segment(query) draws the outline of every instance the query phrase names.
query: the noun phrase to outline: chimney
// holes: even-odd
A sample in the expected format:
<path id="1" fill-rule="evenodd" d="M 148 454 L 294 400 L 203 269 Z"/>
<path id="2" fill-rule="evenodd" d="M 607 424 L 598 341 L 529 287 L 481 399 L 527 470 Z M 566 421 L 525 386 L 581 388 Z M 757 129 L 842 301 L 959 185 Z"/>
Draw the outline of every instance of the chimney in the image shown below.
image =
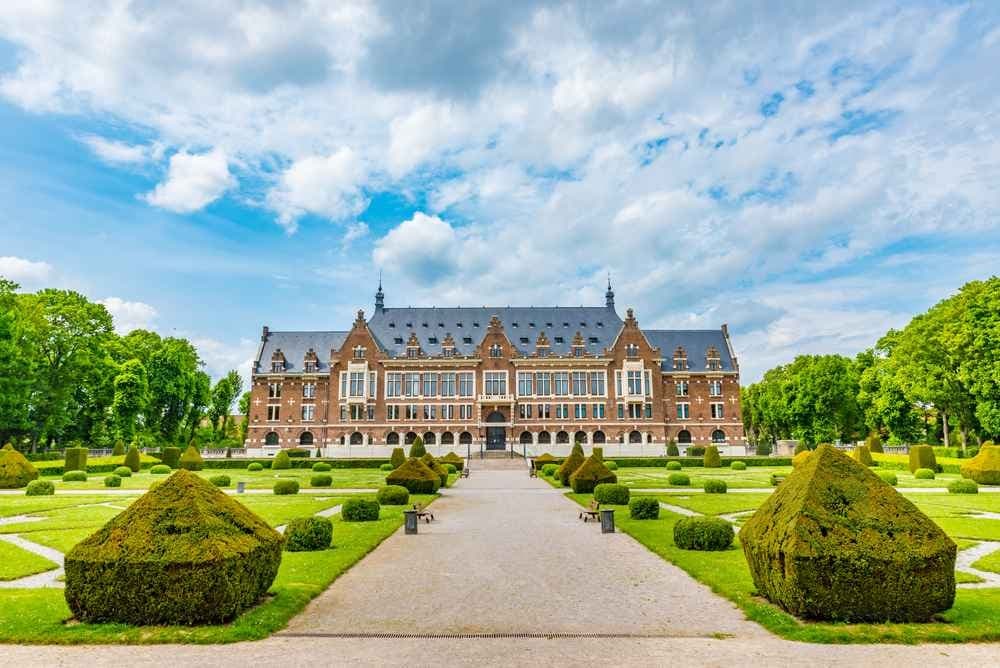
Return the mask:
<path id="1" fill-rule="evenodd" d="M 728 327 L 725 323 L 721 325 L 721 330 L 725 338 L 729 338 Z"/>

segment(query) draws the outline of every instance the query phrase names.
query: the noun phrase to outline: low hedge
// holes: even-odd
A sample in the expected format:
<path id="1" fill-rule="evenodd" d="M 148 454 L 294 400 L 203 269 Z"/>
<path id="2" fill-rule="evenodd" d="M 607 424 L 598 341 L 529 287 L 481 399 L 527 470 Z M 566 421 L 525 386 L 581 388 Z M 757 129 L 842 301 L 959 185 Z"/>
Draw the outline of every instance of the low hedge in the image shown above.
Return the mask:
<path id="1" fill-rule="evenodd" d="M 668 484 L 672 486 L 690 486 L 690 478 L 687 474 L 681 473 L 673 473 L 668 476 Z"/>
<path id="2" fill-rule="evenodd" d="M 731 470 L 741 471 L 746 470 L 747 467 L 745 462 L 738 460 L 731 462 L 730 467 Z"/>
<path id="3" fill-rule="evenodd" d="M 725 481 L 717 479 L 709 479 L 704 482 L 703 488 L 705 493 L 712 494 L 722 494 L 727 493 L 727 484 Z"/>
<path id="4" fill-rule="evenodd" d="M 125 466 L 121 466 L 114 469 L 113 474 L 121 478 L 131 477 L 133 472 L 129 467 Z"/>
<path id="5" fill-rule="evenodd" d="M 651 497 L 638 497 L 632 499 L 629 503 L 629 508 L 630 518 L 640 520 L 658 519 L 659 515 L 660 507 L 659 501 L 655 498 Z"/>
<path id="6" fill-rule="evenodd" d="M 84 482 L 88 480 L 87 472 L 82 470 L 66 471 L 62 476 L 62 480 L 65 482 Z"/>
<path id="7" fill-rule="evenodd" d="M 978 485 L 975 481 L 967 479 L 960 479 L 950 483 L 947 488 L 949 493 L 958 494 L 978 494 Z"/>
<path id="8" fill-rule="evenodd" d="M 666 465 L 666 469 L 673 471 L 680 471 L 683 467 L 679 461 L 668 461 Z"/>
<path id="9" fill-rule="evenodd" d="M 209 480 L 214 486 L 222 488 L 226 488 L 230 487 L 231 483 L 231 478 L 227 475 L 215 475 L 208 478 Z"/>
<path id="10" fill-rule="evenodd" d="M 315 488 L 324 487 L 332 487 L 333 477 L 329 474 L 315 474 L 310 479 L 310 486 Z"/>
<path id="11" fill-rule="evenodd" d="M 913 474 L 915 479 L 930 480 L 935 479 L 935 473 L 932 469 L 926 468 L 921 468 L 916 470 Z"/>
<path id="12" fill-rule="evenodd" d="M 164 464 L 158 464 L 153 466 L 149 470 L 150 474 L 155 475 L 166 475 L 171 473 L 171 469 L 168 465 Z"/>
<path id="13" fill-rule="evenodd" d="M 356 522 L 377 521 L 379 518 L 380 506 L 379 501 L 359 498 L 352 498 L 343 503 L 341 514 L 343 521 Z"/>
<path id="14" fill-rule="evenodd" d="M 720 518 L 699 516 L 681 518 L 674 524 L 673 537 L 676 547 L 687 550 L 712 551 L 719 551 L 727 549 L 732 545 L 735 533 L 731 524 Z"/>
<path id="15" fill-rule="evenodd" d="M 276 481 L 273 486 L 273 493 L 276 495 L 290 495 L 299 494 L 300 486 L 297 480 L 289 479 L 282 479 Z"/>
<path id="16" fill-rule="evenodd" d="M 594 500 L 602 504 L 621 505 L 629 504 L 630 492 L 629 488 L 623 485 L 615 483 L 603 483 L 596 486 L 593 491 Z"/>
<path id="17" fill-rule="evenodd" d="M 376 499 L 380 505 L 405 505 L 409 503 L 410 492 L 404 487 L 399 485 L 387 485 L 377 490 Z"/>
<path id="18" fill-rule="evenodd" d="M 309 469 L 316 463 L 322 462 L 330 465 L 332 469 L 377 469 L 389 460 L 385 458 L 359 459 L 355 458 L 349 459 L 337 459 L 333 458 L 320 460 L 312 459 L 290 459 L 290 468 L 295 469 L 303 468 Z M 246 469 L 250 464 L 259 463 L 264 468 L 269 468 L 274 458 L 212 458 L 205 460 L 204 465 L 206 469 Z"/>
<path id="19" fill-rule="evenodd" d="M 686 451 L 686 456 L 694 458 L 703 458 L 706 451 L 706 446 L 693 445 L 688 447 Z"/>
<path id="20" fill-rule="evenodd" d="M 29 481 L 26 488 L 26 496 L 39 496 L 54 495 L 55 491 L 55 486 L 51 481 L 45 480 L 36 480 Z"/>
<path id="21" fill-rule="evenodd" d="M 285 537 L 285 550 L 291 552 L 326 550 L 331 546 L 333 531 L 333 525 L 330 519 L 323 517 L 309 517 L 292 519 L 287 525 L 284 533 Z"/>
<path id="22" fill-rule="evenodd" d="M 890 471 L 878 471 L 877 474 L 883 481 L 892 486 L 897 486 L 898 482 L 898 478 L 896 474 Z"/>
<path id="23" fill-rule="evenodd" d="M 316 462 L 311 467 L 312 471 L 316 473 L 321 473 L 328 472 L 332 470 L 332 468 L 329 463 L 325 462 Z"/>
<path id="24" fill-rule="evenodd" d="M 301 448 L 289 448 L 291 449 L 282 450 L 291 458 L 310 458 L 310 450 Z"/>
<path id="25" fill-rule="evenodd" d="M 104 486 L 110 488 L 116 488 L 121 487 L 122 483 L 122 478 L 118 475 L 114 474 L 110 474 L 104 478 Z"/>
<path id="26" fill-rule="evenodd" d="M 263 464 L 259 462 L 252 462 L 246 466 L 248 472 L 258 472 L 263 470 L 264 468 Z"/>
<path id="27" fill-rule="evenodd" d="M 618 469 L 618 464 L 614 461 L 609 461 L 611 460 L 607 461 L 604 461 L 605 465 L 609 470 L 614 471 Z"/>
<path id="28" fill-rule="evenodd" d="M 667 462 L 674 461 L 679 462 L 684 468 L 697 467 L 703 467 L 703 456 L 686 456 L 674 457 L 659 456 L 655 457 L 614 457 L 619 468 L 630 468 L 665 467 Z M 726 467 L 736 460 L 744 462 L 748 467 L 765 466 L 791 466 L 791 457 L 760 456 L 752 455 L 750 456 L 720 456 L 721 466 Z"/>

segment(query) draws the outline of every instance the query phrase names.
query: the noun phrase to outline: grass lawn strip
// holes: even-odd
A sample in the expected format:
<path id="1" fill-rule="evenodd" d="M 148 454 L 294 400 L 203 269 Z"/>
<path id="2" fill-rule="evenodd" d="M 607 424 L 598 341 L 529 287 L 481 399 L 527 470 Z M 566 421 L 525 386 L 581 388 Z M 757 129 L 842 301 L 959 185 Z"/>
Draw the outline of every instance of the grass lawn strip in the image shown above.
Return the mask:
<path id="1" fill-rule="evenodd" d="M 46 572 L 58 568 L 58 564 L 4 540 L 0 539 L 0 581 L 11 581 L 36 574 Z"/>
<path id="2" fill-rule="evenodd" d="M 993 573 L 1000 574 L 1000 543 L 996 543 L 993 550 L 973 563 L 972 566 L 977 569 L 983 571 L 988 571 Z"/>

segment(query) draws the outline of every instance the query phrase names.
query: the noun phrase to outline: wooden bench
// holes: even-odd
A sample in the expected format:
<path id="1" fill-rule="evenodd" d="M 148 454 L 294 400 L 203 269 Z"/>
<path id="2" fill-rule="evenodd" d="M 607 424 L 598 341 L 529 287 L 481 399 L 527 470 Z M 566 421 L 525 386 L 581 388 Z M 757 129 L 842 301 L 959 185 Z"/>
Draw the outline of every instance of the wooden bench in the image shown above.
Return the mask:
<path id="1" fill-rule="evenodd" d="M 601 504 L 592 499 L 587 508 L 587 509 L 580 511 L 579 518 L 586 522 L 591 519 L 599 520 L 600 505 Z"/>
<path id="2" fill-rule="evenodd" d="M 463 467 L 461 472 L 460 475 L 461 478 L 468 478 L 470 474 L 470 468 L 468 462 L 466 462 L 466 463 Z"/>
<path id="3" fill-rule="evenodd" d="M 432 512 L 426 510 L 426 506 L 419 504 L 413 504 L 413 509 L 416 513 L 417 520 L 424 519 L 427 524 L 434 520 L 434 516 Z"/>

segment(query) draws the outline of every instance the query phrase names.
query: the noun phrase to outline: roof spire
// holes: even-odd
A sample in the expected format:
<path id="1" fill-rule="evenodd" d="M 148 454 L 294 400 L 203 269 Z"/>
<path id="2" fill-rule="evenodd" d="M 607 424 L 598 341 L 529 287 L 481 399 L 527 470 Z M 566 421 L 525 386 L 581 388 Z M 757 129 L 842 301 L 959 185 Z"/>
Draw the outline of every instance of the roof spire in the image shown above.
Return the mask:
<path id="1" fill-rule="evenodd" d="M 606 307 L 609 308 L 614 309 L 614 298 L 615 294 L 612 288 L 610 271 L 608 273 L 608 277 L 607 290 L 605 295 L 606 299 Z"/>
<path id="2" fill-rule="evenodd" d="M 381 312 L 384 308 L 384 295 L 382 287 L 382 273 L 380 269 L 379 274 L 379 278 L 378 289 L 375 296 L 375 308 L 376 312 Z"/>

